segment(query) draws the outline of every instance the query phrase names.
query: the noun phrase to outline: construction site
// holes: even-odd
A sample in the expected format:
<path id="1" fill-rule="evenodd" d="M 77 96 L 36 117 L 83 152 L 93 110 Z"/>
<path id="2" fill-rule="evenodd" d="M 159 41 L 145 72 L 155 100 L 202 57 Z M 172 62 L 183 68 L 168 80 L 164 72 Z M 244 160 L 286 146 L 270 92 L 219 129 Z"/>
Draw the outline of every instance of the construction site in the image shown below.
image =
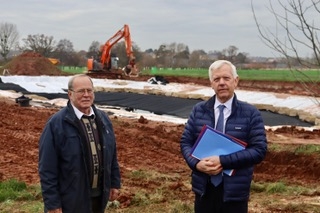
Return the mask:
<path id="1" fill-rule="evenodd" d="M 184 161 L 180 152 L 179 144 L 184 125 L 161 121 L 152 121 L 145 118 L 133 119 L 116 116 L 109 114 L 113 123 L 116 136 L 119 159 L 123 184 L 119 200 L 120 206 L 116 208 L 112 208 L 107 212 L 134 212 L 128 210 L 137 209 L 143 212 L 159 212 L 155 209 L 165 209 L 164 212 L 170 212 L 165 207 L 175 199 L 187 205 L 192 205 L 194 197 L 190 187 L 190 170 Z M 266 130 L 269 148 L 265 161 L 256 166 L 254 173 L 254 183 L 278 183 L 279 181 L 288 186 L 309 187 L 310 191 L 303 193 L 292 193 L 282 194 L 255 191 L 251 196 L 249 204 L 250 212 L 320 212 L 320 190 L 319 186 L 320 168 L 319 148 L 320 144 L 320 127 L 308 130 L 294 126 L 284 126 L 273 130 L 271 129 Z M 0 181 L 12 179 L 17 179 L 30 185 L 39 184 L 38 167 L 38 143 L 41 132 L 48 118 L 61 108 L 53 106 L 49 107 L 22 106 L 13 99 L 0 97 L 1 108 L 0 119 L 1 148 L 0 153 Z M 47 59 L 35 53 L 24 53 L 6 64 L 3 68 L 9 71 L 6 75 L 18 75 L 37 76 L 41 75 L 58 76 L 68 75 L 60 70 Z M 244 81 L 240 80 L 239 89 L 245 90 L 271 92 L 280 95 L 298 95 L 305 96 L 309 95 L 299 83 L 281 82 L 267 82 Z M 190 83 L 209 86 L 208 79 L 180 77 L 165 77 L 168 81 L 183 84 Z M 319 149 L 313 153 L 309 154 L 295 150 L 304 149 L 314 145 Z M 136 76 L 129 79 L 135 81 L 145 81 L 152 76 Z M 144 199 L 153 201 L 143 207 L 139 206 L 139 202 Z M 7 212 L 4 204 L 0 202 L 0 212 Z M 139 176 L 132 175 L 138 172 L 145 175 Z M 162 194 L 154 195 L 161 188 Z M 158 196 L 155 202 L 153 196 Z"/>

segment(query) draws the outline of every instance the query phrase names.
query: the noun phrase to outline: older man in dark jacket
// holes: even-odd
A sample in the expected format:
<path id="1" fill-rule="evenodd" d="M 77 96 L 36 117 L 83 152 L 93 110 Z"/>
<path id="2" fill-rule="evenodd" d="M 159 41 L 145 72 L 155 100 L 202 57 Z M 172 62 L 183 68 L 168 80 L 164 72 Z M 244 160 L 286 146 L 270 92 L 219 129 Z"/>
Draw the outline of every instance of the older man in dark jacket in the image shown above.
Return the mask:
<path id="1" fill-rule="evenodd" d="M 93 105 L 94 96 L 93 89 L 93 85 L 91 79 L 85 75 L 76 75 L 71 78 L 69 82 L 68 94 L 70 100 L 66 106 L 50 118 L 47 123 L 40 138 L 39 151 L 39 172 L 45 209 L 45 212 L 64 213 L 103 213 L 108 200 L 114 200 L 118 196 L 120 185 L 120 172 L 117 157 L 115 136 L 111 122 L 105 112 L 98 109 Z"/>
<path id="2" fill-rule="evenodd" d="M 228 61 L 220 60 L 213 63 L 209 69 L 209 75 L 211 86 L 215 90 L 215 95 L 208 100 L 198 103 L 193 109 L 188 120 L 181 138 L 181 151 L 185 160 L 192 171 L 192 189 L 195 193 L 195 213 L 213 212 L 226 213 L 231 212 L 244 213 L 248 211 L 248 201 L 249 197 L 254 165 L 259 163 L 264 159 L 267 149 L 267 144 L 264 125 L 260 112 L 253 106 L 249 104 L 238 100 L 234 92 L 238 82 L 238 77 L 235 66 Z M 213 156 L 199 160 L 191 156 L 192 149 L 200 133 L 203 126 L 206 125 L 216 128 L 219 115 L 223 113 L 223 132 L 228 135 L 235 137 L 247 143 L 246 149 L 233 153 L 227 155 Z M 225 169 L 234 169 L 235 173 L 231 176 L 221 173 Z M 213 184 L 212 177 L 216 177 L 222 181 L 215 185 Z M 219 105 L 223 105 L 223 110 L 220 114 Z"/>

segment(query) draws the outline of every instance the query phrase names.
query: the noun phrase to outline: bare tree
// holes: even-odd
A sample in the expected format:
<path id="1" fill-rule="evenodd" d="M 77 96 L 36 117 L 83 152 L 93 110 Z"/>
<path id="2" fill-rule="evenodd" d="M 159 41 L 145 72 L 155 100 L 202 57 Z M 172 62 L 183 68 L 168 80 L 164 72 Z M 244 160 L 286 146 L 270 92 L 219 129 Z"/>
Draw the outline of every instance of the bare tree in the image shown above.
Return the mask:
<path id="1" fill-rule="evenodd" d="M 186 44 L 173 42 L 169 44 L 162 44 L 160 45 L 158 50 L 155 50 L 156 58 L 158 66 L 163 67 L 173 67 L 175 68 L 180 67 L 184 67 L 188 66 L 188 62 L 190 54 L 189 48 Z"/>
<path id="2" fill-rule="evenodd" d="M 207 55 L 205 51 L 203 50 L 195 50 L 191 52 L 189 59 L 189 67 L 194 68 L 205 68 L 209 67 L 210 65 L 208 67 L 205 61 L 209 61 L 207 59 Z"/>
<path id="3" fill-rule="evenodd" d="M 43 34 L 39 34 L 35 35 L 28 35 L 27 38 L 22 39 L 25 45 L 19 48 L 23 51 L 33 51 L 38 53 L 44 56 L 45 57 L 47 57 L 52 53 L 55 48 L 55 42 L 53 36 L 47 36 Z"/>
<path id="4" fill-rule="evenodd" d="M 79 66 L 86 66 L 87 64 L 87 59 L 86 54 L 88 53 L 84 50 L 82 50 L 76 53 L 79 59 L 80 59 L 79 64 Z"/>
<path id="5" fill-rule="evenodd" d="M 100 48 L 102 44 L 101 43 L 97 41 L 93 41 L 90 46 L 87 53 L 87 58 L 91 58 L 93 57 L 97 59 L 99 56 Z"/>
<path id="6" fill-rule="evenodd" d="M 155 54 L 152 52 L 145 52 L 141 54 L 141 61 L 140 59 L 139 63 L 140 71 L 143 68 L 148 68 L 155 67 L 156 65 Z"/>
<path id="7" fill-rule="evenodd" d="M 165 44 L 161 44 L 158 49 L 155 50 L 156 60 L 157 66 L 162 67 L 169 67 L 171 66 L 172 56 L 172 49 L 169 49 L 172 47 L 167 47 L 167 45 Z"/>
<path id="8" fill-rule="evenodd" d="M 291 71 L 304 86 L 307 91 L 311 94 L 316 94 L 316 88 L 319 87 L 318 82 L 304 74 L 302 69 L 309 68 L 319 68 L 320 64 L 320 43 L 318 35 L 320 28 L 319 20 L 320 16 L 320 0 L 285 0 L 287 1 L 279 0 L 269 0 L 269 4 L 266 7 L 274 19 L 276 24 L 274 32 L 269 27 L 264 27 L 258 19 L 253 4 L 253 0 L 251 0 L 251 7 L 256 25 L 262 40 L 267 46 L 284 57 Z M 302 49 L 305 49 L 312 54 L 311 58 L 303 56 Z M 284 32 L 285 36 L 281 37 L 279 32 Z"/>
<path id="9" fill-rule="evenodd" d="M 222 51 L 223 52 L 226 54 L 225 57 L 226 55 L 226 59 L 230 60 L 232 62 L 236 61 L 235 60 L 236 55 L 237 57 L 238 52 L 238 48 L 236 46 L 232 45 L 230 45 L 230 46 Z"/>
<path id="10" fill-rule="evenodd" d="M 64 39 L 63 39 L 59 41 L 55 49 L 50 55 L 50 56 L 52 55 L 54 57 L 59 59 L 61 65 L 71 65 L 77 64 L 76 62 L 78 58 L 73 48 L 73 44 L 70 40 Z"/>
<path id="11" fill-rule="evenodd" d="M 7 58 L 7 57 L 11 49 L 17 44 L 19 37 L 19 33 L 18 33 L 16 25 L 8 23 L 1 23 L 0 26 L 0 54 L 4 59 L 6 62 Z"/>
<path id="12" fill-rule="evenodd" d="M 128 65 L 130 56 L 127 55 L 126 46 L 125 42 L 123 41 L 117 43 L 112 47 L 111 52 L 111 56 L 113 57 L 117 57 L 119 58 L 118 65 L 121 67 Z M 132 41 L 132 46 L 133 54 L 135 58 L 136 63 L 138 63 L 140 64 L 141 57 L 140 48 L 133 42 Z"/>
<path id="13" fill-rule="evenodd" d="M 56 51 L 63 52 L 74 52 L 73 44 L 70 40 L 64 39 L 63 39 L 59 41 L 56 47 Z"/>

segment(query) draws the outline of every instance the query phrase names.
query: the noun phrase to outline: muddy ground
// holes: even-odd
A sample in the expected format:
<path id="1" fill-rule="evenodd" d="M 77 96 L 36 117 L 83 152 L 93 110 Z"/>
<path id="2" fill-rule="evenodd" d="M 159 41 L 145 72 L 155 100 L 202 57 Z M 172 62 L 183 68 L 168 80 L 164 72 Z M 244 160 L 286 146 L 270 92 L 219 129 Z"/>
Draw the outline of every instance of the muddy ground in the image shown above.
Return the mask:
<path id="1" fill-rule="evenodd" d="M 124 170 L 131 169 L 145 168 L 158 170 L 162 172 L 171 171 L 182 171 L 188 173 L 189 171 L 182 159 L 179 148 L 179 142 L 184 126 L 171 123 L 150 121 L 142 117 L 139 119 L 131 119 L 109 115 L 113 121 L 118 145 L 120 162 Z M 0 153 L 0 181 L 15 177 L 29 183 L 36 183 L 39 181 L 37 172 L 38 142 L 41 132 L 49 116 L 56 112 L 58 109 L 50 109 L 35 107 L 22 107 L 13 100 L 0 98 L 0 142 L 1 146 Z M 320 173 L 320 160 L 319 156 L 298 156 L 292 153 L 282 152 L 279 153 L 270 151 L 265 161 L 257 167 L 255 176 L 262 180 L 275 180 L 284 178 L 291 182 L 296 182 L 300 184 L 315 183 L 319 181 Z M 293 127 L 284 127 L 275 131 L 267 130 L 268 142 L 272 144 L 297 145 L 302 144 L 320 144 L 320 130 L 307 131 Z M 315 169 L 310 169 L 309 165 L 313 165 Z M 291 169 L 299 165 L 299 169 Z"/>

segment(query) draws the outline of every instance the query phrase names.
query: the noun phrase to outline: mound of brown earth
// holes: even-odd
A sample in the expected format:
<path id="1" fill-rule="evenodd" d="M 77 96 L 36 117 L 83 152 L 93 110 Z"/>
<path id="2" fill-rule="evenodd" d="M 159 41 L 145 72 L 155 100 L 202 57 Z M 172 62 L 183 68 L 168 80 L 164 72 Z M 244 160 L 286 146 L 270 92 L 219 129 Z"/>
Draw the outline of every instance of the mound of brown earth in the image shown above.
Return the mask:
<path id="1" fill-rule="evenodd" d="M 47 58 L 42 56 L 41 54 L 33 52 L 25 52 L 18 56 L 17 56 L 4 66 L 3 69 L 7 69 L 8 70 L 10 75 L 22 75 L 35 76 L 44 75 L 57 76 L 62 75 L 62 71 L 57 67 L 50 62 Z"/>

